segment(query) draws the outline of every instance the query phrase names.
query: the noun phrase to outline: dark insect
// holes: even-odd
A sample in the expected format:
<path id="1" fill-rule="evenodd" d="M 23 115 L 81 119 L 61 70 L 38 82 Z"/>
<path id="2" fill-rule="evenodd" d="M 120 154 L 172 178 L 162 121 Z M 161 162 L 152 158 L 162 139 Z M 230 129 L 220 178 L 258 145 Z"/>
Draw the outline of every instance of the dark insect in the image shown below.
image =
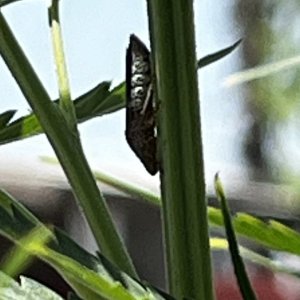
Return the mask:
<path id="1" fill-rule="evenodd" d="M 146 169 L 151 175 L 155 175 L 158 171 L 157 154 L 157 143 L 155 125 L 155 118 L 152 82 L 153 74 L 151 70 L 150 52 L 147 48 L 135 35 L 131 35 L 129 46 L 127 49 L 126 58 L 126 128 L 125 133 L 128 144 L 144 165 Z"/>

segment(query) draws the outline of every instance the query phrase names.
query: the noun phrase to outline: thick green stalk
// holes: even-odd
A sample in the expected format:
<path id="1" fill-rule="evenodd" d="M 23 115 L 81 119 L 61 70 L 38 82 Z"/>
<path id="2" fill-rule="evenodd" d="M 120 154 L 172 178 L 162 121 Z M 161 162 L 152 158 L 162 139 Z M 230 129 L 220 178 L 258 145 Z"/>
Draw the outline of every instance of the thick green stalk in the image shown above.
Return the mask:
<path id="1" fill-rule="evenodd" d="M 0 10 L 0 53 L 38 119 L 48 138 L 60 162 L 73 189 L 74 193 L 84 212 L 98 245 L 102 250 L 103 254 L 124 271 L 135 277 L 137 276 L 129 256 L 115 227 L 105 201 L 93 177 L 92 173 L 84 155 L 77 133 L 71 130 L 70 127 L 61 111 L 57 105 L 51 102 L 50 98 L 13 35 Z"/>
<path id="2" fill-rule="evenodd" d="M 214 298 L 212 285 L 211 262 L 208 231 L 207 206 L 206 200 L 200 122 L 197 75 L 197 63 L 195 51 L 193 0 L 148 0 L 148 4 L 152 50 L 154 58 L 156 77 L 156 88 L 158 103 L 158 135 L 161 159 L 161 174 L 164 229 L 169 285 L 171 294 L 178 299 L 186 298 L 190 299 L 209 300 Z"/>

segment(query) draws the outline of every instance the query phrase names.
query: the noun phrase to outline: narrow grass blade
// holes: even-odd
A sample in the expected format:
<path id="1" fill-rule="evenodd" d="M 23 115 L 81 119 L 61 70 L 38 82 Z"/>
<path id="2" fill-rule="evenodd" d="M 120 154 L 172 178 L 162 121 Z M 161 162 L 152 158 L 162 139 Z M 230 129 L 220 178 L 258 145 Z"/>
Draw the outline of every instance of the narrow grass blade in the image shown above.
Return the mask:
<path id="1" fill-rule="evenodd" d="M 236 277 L 238 282 L 239 288 L 244 300 L 255 300 L 256 298 L 254 291 L 252 287 L 249 279 L 242 259 L 240 255 L 238 245 L 232 223 L 231 222 L 231 218 L 224 191 L 220 180 L 217 173 L 215 177 L 215 189 L 217 197 L 220 201 L 222 214 L 223 216 L 225 229 L 232 261 Z"/>
<path id="2" fill-rule="evenodd" d="M 146 189 L 141 189 L 132 184 L 128 183 L 125 182 L 114 177 L 108 175 L 101 172 L 94 172 L 95 178 L 100 181 L 118 189 L 119 190 L 127 193 L 138 198 L 147 199 L 147 201 L 155 205 L 160 205 L 160 198 L 149 191 L 145 190 Z"/>
<path id="3" fill-rule="evenodd" d="M 276 73 L 284 70 L 293 68 L 299 66 L 300 62 L 300 55 L 293 57 L 276 62 L 260 66 L 255 67 L 244 71 L 238 72 L 227 77 L 224 83 L 224 85 L 229 87 L 251 81 L 257 79 L 272 75 Z"/>
<path id="4" fill-rule="evenodd" d="M 240 39 L 232 45 L 228 47 L 216 52 L 206 56 L 197 61 L 197 68 L 199 69 L 204 67 L 219 60 L 223 58 L 229 54 L 238 47 L 239 44 L 241 43 L 242 39 Z"/>
<path id="5" fill-rule="evenodd" d="M 57 78 L 59 94 L 59 105 L 60 109 L 66 120 L 68 125 L 78 134 L 77 127 L 76 113 L 75 112 L 74 104 L 71 99 L 71 94 L 68 75 L 66 61 L 64 53 L 63 41 L 61 29 L 59 9 L 59 0 L 52 0 L 50 5 L 48 9 L 49 15 L 49 24 L 51 29 L 51 33 L 53 49 L 54 58 L 56 69 Z"/>

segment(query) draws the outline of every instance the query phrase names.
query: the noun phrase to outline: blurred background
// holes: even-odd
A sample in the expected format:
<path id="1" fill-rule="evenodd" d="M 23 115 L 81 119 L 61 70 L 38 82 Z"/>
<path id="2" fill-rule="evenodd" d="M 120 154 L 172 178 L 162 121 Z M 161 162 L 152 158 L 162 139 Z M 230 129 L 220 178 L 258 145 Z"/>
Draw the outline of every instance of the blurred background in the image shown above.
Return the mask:
<path id="1" fill-rule="evenodd" d="M 199 81 L 206 178 L 210 202 L 215 205 L 212 189 L 213 173 L 220 171 L 233 211 L 246 211 L 264 218 L 275 218 L 297 228 L 299 224 L 299 178 L 300 174 L 299 121 L 300 71 L 296 66 L 260 79 L 237 85 L 226 85 L 228 77 L 235 72 L 297 56 L 299 52 L 300 40 L 299 22 L 300 4 L 297 0 L 282 1 L 278 0 L 197 0 L 195 4 L 195 17 L 197 52 L 199 58 L 229 46 L 242 37 L 243 42 L 233 53 L 221 60 L 199 71 Z M 114 86 L 125 80 L 125 53 L 130 33 L 134 33 L 149 46 L 147 23 L 146 1 L 110 1 L 104 0 L 76 1 L 66 0 L 61 2 L 61 19 L 71 87 L 72 97 L 77 97 L 104 80 L 112 80 Z M 85 223 L 77 209 L 62 171 L 56 166 L 48 165 L 40 160 L 40 156 L 55 156 L 45 136 L 41 135 L 0 147 L 0 187 L 8 189 L 13 195 L 24 202 L 44 220 L 58 225 L 71 232 L 77 241 L 91 251 L 95 250 L 95 245 Z M 93 169 L 103 171 L 154 191 L 159 192 L 159 178 L 149 176 L 126 143 L 124 136 L 125 124 L 124 110 L 91 120 L 79 126 L 85 153 Z M 135 257 L 146 279 L 162 287 L 164 283 L 160 220 L 159 212 L 155 209 L 108 188 L 102 186 L 130 250 Z M 58 97 L 46 3 L 40 0 L 24 0 L 5 7 L 3 11 L 16 36 L 53 100 Z M 289 277 L 275 275 L 255 266 L 249 266 L 253 279 L 262 299 L 300 299 L 300 284 Z M 28 105 L 2 60 L 0 58 L 0 112 L 10 109 L 18 109 L 17 118 L 29 112 Z M 240 299 L 233 276 L 227 276 L 231 267 L 226 252 L 215 253 L 216 284 L 219 299 Z M 69 210 L 61 210 L 67 203 Z"/>

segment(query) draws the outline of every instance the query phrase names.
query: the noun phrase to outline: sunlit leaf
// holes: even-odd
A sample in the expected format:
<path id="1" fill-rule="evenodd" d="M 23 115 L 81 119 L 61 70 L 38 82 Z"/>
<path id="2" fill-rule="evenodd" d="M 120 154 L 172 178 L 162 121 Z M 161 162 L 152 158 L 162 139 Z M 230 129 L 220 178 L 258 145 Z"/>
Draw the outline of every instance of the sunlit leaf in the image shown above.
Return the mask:
<path id="1" fill-rule="evenodd" d="M 0 271 L 0 299 L 27 300 L 42 300 L 40 299 L 47 300 L 63 300 L 63 298 L 53 291 L 39 283 L 31 279 L 27 278 L 23 276 L 20 277 L 20 284 L 11 278 Z"/>
<path id="2" fill-rule="evenodd" d="M 59 274 L 69 283 L 79 296 L 85 299 L 112 299 L 117 300 L 130 299 L 174 299 L 170 296 L 162 293 L 151 286 L 140 282 L 124 273 L 109 262 L 106 258 L 99 254 L 98 257 L 89 253 L 78 245 L 63 232 L 56 228 L 53 233 L 47 228 L 22 205 L 6 193 L 0 190 L 0 233 L 19 245 L 20 238 L 28 235 L 31 230 L 36 227 L 42 227 L 46 235 L 50 234 L 53 238 L 47 246 L 42 243 L 21 243 L 20 246 L 31 255 L 35 255 L 56 269 Z"/>

